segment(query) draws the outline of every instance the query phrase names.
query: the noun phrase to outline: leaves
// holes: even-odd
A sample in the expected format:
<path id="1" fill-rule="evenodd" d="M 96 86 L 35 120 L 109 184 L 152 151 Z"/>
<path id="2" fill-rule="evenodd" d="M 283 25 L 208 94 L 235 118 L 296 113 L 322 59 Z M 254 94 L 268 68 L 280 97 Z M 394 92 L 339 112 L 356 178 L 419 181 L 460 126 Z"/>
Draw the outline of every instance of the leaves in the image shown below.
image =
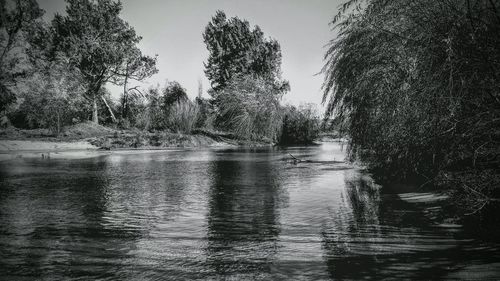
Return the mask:
<path id="1" fill-rule="evenodd" d="M 119 16 L 122 8 L 121 2 L 110 0 L 93 1 L 89 0 L 68 0 L 65 16 L 56 15 L 52 22 L 52 26 L 55 32 L 54 41 L 54 49 L 65 54 L 68 59 L 69 64 L 76 68 L 82 76 L 86 84 L 86 97 L 94 101 L 98 98 L 101 87 L 108 82 L 116 84 L 127 83 L 127 80 L 142 80 L 156 73 L 156 58 L 143 56 L 137 45 L 142 38 L 136 34 L 134 29 Z"/>
<path id="2" fill-rule="evenodd" d="M 0 113 L 3 113 L 16 99 L 16 94 L 12 89 L 20 78 L 28 75 L 26 56 L 26 34 L 36 25 L 43 14 L 43 10 L 41 10 L 35 0 L 27 0 L 23 1 L 19 0 L 14 1 L 0 0 L 0 96 Z"/>
<path id="3" fill-rule="evenodd" d="M 283 145 L 296 144 L 310 144 L 314 142 L 319 134 L 319 124 L 320 126 L 319 116 L 312 103 L 298 107 L 290 106 L 284 108 L 285 113 L 284 114 L 282 127 L 279 139 L 279 143 Z"/>
<path id="4" fill-rule="evenodd" d="M 207 25 L 203 34 L 204 41 L 210 54 L 205 67 L 205 72 L 212 85 L 212 88 L 217 91 L 225 87 L 233 77 L 240 75 L 253 75 L 274 81 L 277 86 L 288 82 L 281 82 L 281 51 L 279 43 L 273 39 L 265 39 L 264 34 L 258 26 L 251 28 L 249 22 L 235 17 L 228 19 L 223 11 L 217 11 L 211 22 Z"/>
<path id="5" fill-rule="evenodd" d="M 339 120 L 343 130 L 349 134 L 351 156 L 361 158 L 370 163 L 372 168 L 382 170 L 386 176 L 393 176 L 399 179 L 414 177 L 434 178 L 444 171 L 472 171 L 478 169 L 499 169 L 499 158 L 500 126 L 499 78 L 500 60 L 500 26 L 498 1 L 439 1 L 423 0 L 411 1 L 381 0 L 359 1 L 350 0 L 346 2 L 332 22 L 339 31 L 339 37 L 331 41 L 325 54 L 323 102 L 327 105 L 326 116 Z M 360 8 L 354 8 L 356 3 Z"/>
<path id="6" fill-rule="evenodd" d="M 239 76 L 234 79 L 222 90 L 214 93 L 214 97 L 216 104 L 216 110 L 219 114 L 217 120 L 220 127 L 233 132 L 239 137 L 243 139 L 256 139 L 267 138 L 272 140 L 276 139 L 281 128 L 281 123 L 282 117 L 279 102 L 280 97 L 276 92 L 274 87 L 269 81 L 251 76 Z"/>

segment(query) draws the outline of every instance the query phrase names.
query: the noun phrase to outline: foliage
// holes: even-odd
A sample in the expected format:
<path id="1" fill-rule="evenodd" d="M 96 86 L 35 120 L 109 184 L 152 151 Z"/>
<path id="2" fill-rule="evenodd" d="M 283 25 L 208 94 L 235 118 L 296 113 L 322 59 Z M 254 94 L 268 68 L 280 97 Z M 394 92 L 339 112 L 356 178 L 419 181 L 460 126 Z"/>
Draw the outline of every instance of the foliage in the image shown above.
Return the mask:
<path id="1" fill-rule="evenodd" d="M 184 89 L 178 82 L 171 82 L 163 89 L 158 86 L 149 89 L 144 96 L 138 96 L 130 103 L 130 107 L 133 113 L 131 116 L 131 123 L 126 125 L 136 127 L 143 130 L 156 131 L 169 130 L 175 132 L 189 133 L 193 130 L 198 119 L 199 108 L 197 104 L 193 103 L 188 99 Z"/>
<path id="2" fill-rule="evenodd" d="M 143 118 L 142 122 L 143 124 L 142 128 L 148 130 L 162 130 L 165 128 L 165 124 L 164 119 L 165 119 L 165 115 L 163 111 L 162 100 L 162 96 L 161 96 L 159 87 L 154 88 L 150 88 L 146 96 L 147 106 L 143 114 Z"/>
<path id="3" fill-rule="evenodd" d="M 409 0 L 393 1 L 378 0 L 358 1 L 350 0 L 343 7 L 343 13 L 353 7 L 353 12 L 346 14 L 341 13 L 333 20 L 339 31 L 338 39 L 332 40 L 326 55 L 324 93 L 324 101 L 328 101 L 326 116 L 334 115 L 349 135 L 351 155 L 367 160 L 376 169 L 380 169 L 388 175 L 401 179 L 417 176 L 432 180 L 440 179 L 459 187 L 486 190 L 478 186 L 478 182 L 466 181 L 466 177 L 453 175 L 464 172 L 473 175 L 485 170 L 499 171 L 500 113 L 500 19 L 500 5 L 498 1 L 479 1 L 461 0 L 453 1 Z M 491 176 L 499 177 L 498 171 Z"/>
<path id="4" fill-rule="evenodd" d="M 214 118 L 215 114 L 213 105 L 210 100 L 199 97 L 198 96 L 195 100 L 195 101 L 198 106 L 199 110 L 198 116 L 195 125 L 196 128 L 202 128 L 213 129 L 214 127 Z"/>
<path id="5" fill-rule="evenodd" d="M 218 11 L 206 27 L 202 36 L 209 52 L 209 57 L 205 67 L 205 72 L 213 87 L 209 91 L 213 99 L 211 105 L 215 114 L 215 126 L 219 129 L 232 131 L 241 139 L 252 139 L 267 138 L 276 141 L 281 125 L 281 113 L 279 103 L 280 97 L 290 89 L 288 81 L 281 80 L 281 49 L 277 40 L 264 38 L 264 34 L 258 25 L 251 28 L 249 22 L 235 17 L 228 19 L 223 11 Z M 207 114 L 208 110 L 202 114 Z"/>
<path id="6" fill-rule="evenodd" d="M 205 67 L 205 72 L 211 83 L 212 88 L 216 91 L 223 89 L 234 77 L 244 75 L 251 75 L 258 76 L 273 83 L 277 90 L 285 92 L 289 87 L 288 81 L 281 81 L 281 49 L 279 43 L 273 39 L 265 39 L 264 35 L 259 26 L 255 26 L 252 30 L 248 21 L 235 17 L 228 19 L 223 11 L 217 11 L 211 22 L 207 25 L 203 34 L 203 38 L 209 52 L 209 57 Z"/>
<path id="7" fill-rule="evenodd" d="M 122 6 L 121 2 L 116 2 L 112 0 L 101 0 L 97 1 L 85 0 L 67 0 L 66 16 L 56 15 L 52 23 L 55 32 L 54 43 L 54 49 L 64 53 L 67 57 L 69 64 L 77 69 L 84 79 L 86 90 L 85 97 L 93 103 L 93 121 L 98 123 L 97 106 L 97 101 L 100 97 L 98 92 L 104 84 L 108 82 L 117 84 L 124 83 L 123 79 L 142 79 L 156 73 L 155 64 L 157 60 L 142 55 L 136 46 L 141 39 L 130 25 L 119 17 Z"/>
<path id="8" fill-rule="evenodd" d="M 163 104 L 164 108 L 168 110 L 168 108 L 169 108 L 180 102 L 184 102 L 188 101 L 188 97 L 186 91 L 178 82 L 174 81 L 168 83 L 166 87 L 163 91 Z"/>
<path id="9" fill-rule="evenodd" d="M 280 95 L 271 83 L 261 78 L 257 78 L 250 76 L 243 76 L 232 79 L 223 90 L 211 93 L 217 102 L 215 109 L 217 113 L 217 125 L 222 129 L 228 130 L 234 133 L 239 137 L 243 139 L 254 139 L 267 138 L 273 140 L 277 138 L 281 125 L 282 118 L 279 103 Z"/>
<path id="10" fill-rule="evenodd" d="M 279 139 L 279 144 L 285 145 L 296 144 L 311 144 L 319 136 L 320 120 L 318 113 L 312 104 L 310 104 L 301 106 L 298 108 L 294 106 L 288 106 L 284 108 L 284 114 L 282 127 Z"/>
<path id="11" fill-rule="evenodd" d="M 166 128 L 173 132 L 179 133 L 183 133 L 190 134 L 195 127 L 196 121 L 198 120 L 199 108 L 197 104 L 192 102 L 188 100 L 179 101 L 172 105 L 166 113 L 166 117 L 165 124 Z"/>
<path id="12" fill-rule="evenodd" d="M 26 41 L 25 36 L 39 20 L 44 13 L 39 7 L 35 0 L 18 0 L 14 1 L 0 0 L 0 112 L 5 112 L 10 104 L 14 103 L 16 99 L 15 93 L 12 89 L 20 78 L 28 76 L 29 69 L 26 66 Z"/>
<path id="13" fill-rule="evenodd" d="M 139 90 L 132 91 L 128 91 L 126 95 L 122 95 L 120 102 L 117 107 L 117 112 L 119 112 L 119 119 L 118 124 L 121 128 L 128 129 L 132 127 L 135 127 L 141 117 L 141 115 L 147 106 L 146 105 L 146 94 Z"/>
<path id="14" fill-rule="evenodd" d="M 60 132 L 62 127 L 76 122 L 85 120 L 85 115 L 89 113 L 90 109 L 81 95 L 83 91 L 80 81 L 72 75 L 67 73 L 67 67 L 62 64 L 53 64 L 50 68 L 38 71 L 34 73 L 28 78 L 23 80 L 22 85 L 17 87 L 16 90 L 18 97 L 18 107 L 10 113 L 11 118 L 16 126 L 24 128 L 49 128 L 56 133 Z"/>
<path id="15" fill-rule="evenodd" d="M 129 48 L 126 57 L 122 63 L 122 72 L 117 72 L 116 75 L 123 78 L 123 94 L 121 100 L 121 117 L 126 120 L 129 116 L 130 107 L 129 109 L 129 99 L 136 99 L 139 92 L 136 87 L 128 88 L 128 84 L 130 80 L 141 81 L 145 79 L 150 77 L 158 72 L 156 68 L 156 57 L 152 58 L 147 56 L 143 56 L 139 48 Z"/>

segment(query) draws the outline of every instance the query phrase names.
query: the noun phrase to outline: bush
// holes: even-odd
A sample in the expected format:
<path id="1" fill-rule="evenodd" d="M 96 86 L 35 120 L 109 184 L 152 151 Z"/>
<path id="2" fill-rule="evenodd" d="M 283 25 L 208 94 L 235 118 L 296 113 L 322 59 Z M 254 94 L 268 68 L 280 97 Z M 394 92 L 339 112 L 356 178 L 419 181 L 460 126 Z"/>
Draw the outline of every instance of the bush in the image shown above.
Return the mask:
<path id="1" fill-rule="evenodd" d="M 137 96 L 129 100 L 129 109 L 131 114 L 127 115 L 127 120 L 121 120 L 122 126 L 131 126 L 142 130 L 155 131 L 169 130 L 175 132 L 190 133 L 197 125 L 197 123 L 201 123 L 199 115 L 200 107 L 197 103 L 193 103 L 188 99 L 184 89 L 176 82 L 170 82 L 164 90 L 157 86 L 149 89 L 144 96 Z"/>
<path id="2" fill-rule="evenodd" d="M 139 122 L 143 127 L 141 128 L 148 130 L 161 130 L 165 129 L 165 120 L 164 109 L 162 105 L 163 98 L 160 94 L 158 87 L 149 89 L 148 93 L 146 96 L 146 101 L 147 105 L 141 115 L 141 119 Z"/>
<path id="3" fill-rule="evenodd" d="M 294 106 L 288 106 L 284 108 L 285 113 L 284 114 L 283 123 L 279 140 L 279 144 L 285 145 L 294 144 L 311 144 L 319 136 L 320 123 L 320 119 L 313 105 L 309 104 L 298 108 Z"/>
<path id="4" fill-rule="evenodd" d="M 199 110 L 199 106 L 191 101 L 187 100 L 188 101 L 181 101 L 174 104 L 170 107 L 168 112 L 166 112 L 165 121 L 166 128 L 172 131 L 172 132 L 189 134 L 193 130 L 198 119 Z"/>
<path id="5" fill-rule="evenodd" d="M 170 82 L 168 82 L 166 87 L 163 90 L 163 103 L 164 109 L 168 110 L 170 107 L 175 105 L 176 103 L 188 101 L 188 97 L 185 89 L 178 82 L 174 81 Z"/>
<path id="6" fill-rule="evenodd" d="M 228 85 L 223 89 L 217 92 L 211 92 L 214 99 L 214 103 L 217 114 L 216 123 L 220 129 L 232 132 L 242 139 L 252 139 L 257 140 L 265 138 L 276 140 L 279 134 L 281 128 L 282 116 L 279 103 L 281 92 L 277 91 L 273 84 L 261 78 L 250 76 L 241 76 L 230 81 Z"/>
<path id="7" fill-rule="evenodd" d="M 195 126 L 196 128 L 200 128 L 213 129 L 214 127 L 214 120 L 215 116 L 213 106 L 210 100 L 205 99 L 198 97 L 197 97 L 195 101 L 199 108 L 199 111 L 197 119 Z"/>
<path id="8" fill-rule="evenodd" d="M 63 126 L 70 125 L 79 121 L 84 120 L 90 115 L 90 109 L 82 96 L 82 87 L 77 75 L 67 74 L 70 73 L 67 67 L 60 64 L 53 64 L 50 68 L 40 70 L 22 81 L 22 87 L 17 88 L 17 106 L 12 107 L 8 114 L 9 118 L 16 127 L 33 129 L 34 128 L 47 128 L 58 134 Z"/>

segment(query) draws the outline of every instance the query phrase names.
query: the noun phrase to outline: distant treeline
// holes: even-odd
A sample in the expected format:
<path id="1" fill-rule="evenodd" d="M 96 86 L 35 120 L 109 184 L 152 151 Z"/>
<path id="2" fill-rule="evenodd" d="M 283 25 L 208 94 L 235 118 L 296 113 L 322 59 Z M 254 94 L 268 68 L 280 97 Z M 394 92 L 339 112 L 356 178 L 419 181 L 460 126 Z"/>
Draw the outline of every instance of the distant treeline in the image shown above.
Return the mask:
<path id="1" fill-rule="evenodd" d="M 478 210 L 500 196 L 500 0 L 457 0 L 451 1 L 419 0 L 350 0 L 345 3 L 332 23 L 339 32 L 338 37 L 331 41 L 326 56 L 324 91 L 328 115 L 333 116 L 350 139 L 350 155 L 368 162 L 373 170 L 393 180 L 420 179 L 424 183 L 451 187 L 468 202 L 471 209 Z"/>
<path id="2" fill-rule="evenodd" d="M 318 136 L 320 116 L 312 106 L 293 107 L 280 105 L 281 98 L 291 89 L 289 83 L 281 78 L 281 49 L 277 40 L 265 38 L 259 26 L 251 27 L 247 21 L 236 18 L 227 18 L 224 12 L 218 10 L 201 35 L 210 53 L 205 66 L 205 72 L 211 83 L 208 99 L 202 97 L 202 85 L 195 101 L 189 100 L 185 90 L 180 84 L 174 81 L 168 83 L 162 88 L 158 86 L 145 89 L 135 86 L 134 81 L 143 81 L 158 72 L 156 66 L 157 58 L 143 54 L 137 45 L 142 39 L 129 24 L 120 17 L 122 2 L 111 0 L 67 0 L 65 15 L 56 14 L 49 23 L 42 19 L 43 12 L 35 0 L 8 0 L 0 2 L 0 114 L 3 126 L 13 125 L 20 128 L 49 128 L 57 135 L 66 126 L 89 120 L 94 122 L 127 129 L 160 130 L 189 133 L 196 128 L 201 128 L 228 131 L 243 139 L 278 141 L 285 143 L 310 143 Z M 123 90 L 119 101 L 113 100 L 105 87 L 108 83 L 122 86 Z"/>

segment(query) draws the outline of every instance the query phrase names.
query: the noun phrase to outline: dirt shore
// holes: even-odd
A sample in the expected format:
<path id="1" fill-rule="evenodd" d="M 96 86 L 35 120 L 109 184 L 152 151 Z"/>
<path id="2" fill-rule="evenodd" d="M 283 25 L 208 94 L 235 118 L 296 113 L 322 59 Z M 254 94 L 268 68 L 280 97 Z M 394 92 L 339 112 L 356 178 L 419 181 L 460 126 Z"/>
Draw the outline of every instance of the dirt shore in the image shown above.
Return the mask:
<path id="1" fill-rule="evenodd" d="M 87 141 L 81 140 L 83 141 L 65 142 L 46 141 L 38 140 L 33 141 L 31 140 L 0 140 L 0 152 L 7 153 L 5 152 L 26 151 L 44 151 L 51 152 L 58 151 L 81 150 L 95 150 L 100 148 L 92 144 Z"/>
<path id="2" fill-rule="evenodd" d="M 166 150 L 181 148 L 223 147 L 238 146 L 262 146 L 273 145 L 269 142 L 238 141 L 234 136 L 228 133 L 199 130 L 195 131 L 191 134 L 164 132 L 151 132 L 136 130 L 118 130 L 86 122 L 66 128 L 61 134 L 55 135 L 47 130 L 40 129 L 34 130 L 23 130 L 12 128 L 0 130 L 0 161 L 18 158 L 65 158 L 69 159 L 95 157 L 117 151 L 131 150 L 135 151 Z"/>

